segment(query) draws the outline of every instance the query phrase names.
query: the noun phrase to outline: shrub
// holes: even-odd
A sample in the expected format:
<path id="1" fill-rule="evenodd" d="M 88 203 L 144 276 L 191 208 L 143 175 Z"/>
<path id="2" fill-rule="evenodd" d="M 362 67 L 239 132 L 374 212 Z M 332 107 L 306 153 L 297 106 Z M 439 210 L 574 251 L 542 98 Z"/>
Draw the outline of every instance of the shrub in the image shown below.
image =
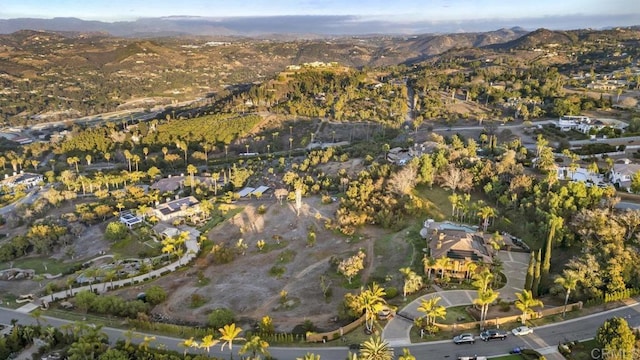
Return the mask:
<path id="1" fill-rule="evenodd" d="M 192 294 L 190 300 L 190 307 L 193 308 L 197 308 L 205 304 L 206 303 L 206 299 L 201 295 L 197 294 Z"/>
<path id="2" fill-rule="evenodd" d="M 106 239 L 113 242 L 122 240 L 126 237 L 128 233 L 128 229 L 126 225 L 125 225 L 119 221 L 115 221 L 108 224 L 105 231 L 105 235 L 104 235 Z"/>
<path id="3" fill-rule="evenodd" d="M 277 265 L 273 265 L 269 270 L 268 274 L 277 278 L 281 278 L 284 274 L 286 272 L 286 268 L 283 266 Z"/>
<path id="4" fill-rule="evenodd" d="M 386 299 L 391 299 L 395 298 L 398 294 L 398 289 L 395 287 L 388 287 L 385 291 L 386 295 L 385 296 Z"/>
<path id="5" fill-rule="evenodd" d="M 230 309 L 224 308 L 216 308 L 209 314 L 207 318 L 209 326 L 215 329 L 221 328 L 224 326 L 235 322 L 235 314 Z"/>
<path id="6" fill-rule="evenodd" d="M 528 355 L 538 359 L 539 360 L 543 360 L 546 358 L 534 349 L 530 349 L 526 348 L 528 349 L 522 349 L 522 354 L 524 355 Z"/>
<path id="7" fill-rule="evenodd" d="M 162 302 L 167 298 L 167 293 L 162 287 L 155 285 L 148 288 L 145 293 L 146 297 L 145 297 L 147 302 L 152 305 L 156 305 Z"/>
<path id="8" fill-rule="evenodd" d="M 260 205 L 257 210 L 258 214 L 265 214 L 267 210 L 266 206 L 264 205 Z"/>
<path id="9" fill-rule="evenodd" d="M 510 303 L 502 300 L 499 302 L 500 310 L 503 312 L 507 312 L 509 311 L 511 306 Z"/>

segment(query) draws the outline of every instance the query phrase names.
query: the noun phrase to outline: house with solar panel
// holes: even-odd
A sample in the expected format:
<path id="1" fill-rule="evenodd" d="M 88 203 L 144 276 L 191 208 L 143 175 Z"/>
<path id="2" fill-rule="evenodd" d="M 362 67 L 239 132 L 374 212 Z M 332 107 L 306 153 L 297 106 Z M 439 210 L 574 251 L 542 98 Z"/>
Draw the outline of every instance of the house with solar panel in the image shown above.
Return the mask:
<path id="1" fill-rule="evenodd" d="M 491 264 L 493 255 L 495 251 L 490 242 L 490 235 L 486 235 L 481 233 L 455 229 L 437 229 L 428 237 L 428 248 L 430 254 L 424 264 L 425 274 L 442 278 L 446 276 L 450 278 L 463 279 L 472 277 L 471 271 L 481 264 Z M 470 267 L 471 263 L 477 264 Z"/>
<path id="2" fill-rule="evenodd" d="M 199 202 L 194 196 L 189 196 L 169 201 L 165 203 L 159 204 L 154 210 L 155 215 L 162 221 L 169 221 L 179 217 L 185 217 L 197 212 L 199 212 Z"/>

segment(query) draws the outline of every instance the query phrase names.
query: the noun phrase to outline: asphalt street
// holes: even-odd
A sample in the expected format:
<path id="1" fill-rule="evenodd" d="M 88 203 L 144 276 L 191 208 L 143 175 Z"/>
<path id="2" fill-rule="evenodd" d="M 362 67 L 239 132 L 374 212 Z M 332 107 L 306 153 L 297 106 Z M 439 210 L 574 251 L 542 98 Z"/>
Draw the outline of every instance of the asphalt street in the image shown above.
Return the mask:
<path id="1" fill-rule="evenodd" d="M 560 342 L 587 339 L 593 338 L 599 326 L 607 319 L 618 316 L 626 318 L 630 325 L 636 328 L 640 326 L 640 302 L 631 305 L 583 317 L 543 326 L 535 328 L 534 334 L 518 337 L 510 335 L 506 340 L 487 342 L 478 341 L 474 344 L 464 345 L 455 345 L 449 340 L 407 345 L 413 355 L 420 359 L 436 360 L 440 359 L 453 360 L 460 356 L 471 356 L 475 355 L 490 356 L 505 354 L 515 347 L 520 346 L 544 350 L 556 347 Z M 309 352 L 321 355 L 321 359 L 334 360 L 340 360 L 346 358 L 349 350 L 345 347 L 274 347 L 270 348 L 271 355 L 280 360 L 293 360 Z M 22 324 L 34 324 L 35 320 L 30 315 L 17 312 L 10 309 L 0 308 L 0 323 L 8 324 L 12 319 L 16 319 Z M 178 345 L 183 339 L 161 336 L 156 336 L 156 341 L 150 346 L 157 346 L 162 343 L 169 349 L 181 352 L 185 350 Z M 119 339 L 125 339 L 125 330 L 110 328 L 102 328 L 109 337 L 110 341 L 114 342 Z M 46 324 L 58 327 L 72 322 L 48 317 L 44 317 Z M 229 356 L 228 350 L 221 352 L 219 346 L 211 349 L 211 356 Z M 152 334 L 137 333 L 131 341 L 140 342 L 143 337 Z M 236 345 L 233 349 L 236 354 L 240 347 Z M 401 349 L 396 349 L 395 354 L 401 353 Z"/>

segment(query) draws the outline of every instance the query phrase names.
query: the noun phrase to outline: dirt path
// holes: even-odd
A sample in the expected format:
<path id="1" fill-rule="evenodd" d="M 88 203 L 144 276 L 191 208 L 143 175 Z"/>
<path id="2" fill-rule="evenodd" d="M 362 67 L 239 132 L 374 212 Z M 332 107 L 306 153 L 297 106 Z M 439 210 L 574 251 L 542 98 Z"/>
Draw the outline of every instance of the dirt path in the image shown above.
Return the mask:
<path id="1" fill-rule="evenodd" d="M 362 283 L 365 284 L 367 283 L 370 275 L 374 268 L 375 253 L 374 252 L 374 245 L 375 239 L 371 238 L 367 240 L 366 255 L 367 253 L 367 264 L 364 269 L 361 277 L 362 279 Z"/>

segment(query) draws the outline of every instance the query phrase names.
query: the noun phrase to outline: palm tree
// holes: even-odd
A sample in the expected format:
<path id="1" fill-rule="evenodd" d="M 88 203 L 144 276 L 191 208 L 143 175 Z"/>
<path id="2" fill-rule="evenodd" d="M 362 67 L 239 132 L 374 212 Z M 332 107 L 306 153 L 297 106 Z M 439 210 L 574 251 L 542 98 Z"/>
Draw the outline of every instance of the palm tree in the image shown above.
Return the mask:
<path id="1" fill-rule="evenodd" d="M 451 264 L 451 259 L 445 256 L 443 256 L 435 260 L 435 266 L 440 269 L 440 279 L 444 278 L 445 273 L 449 268 Z"/>
<path id="2" fill-rule="evenodd" d="M 225 345 L 228 345 L 230 352 L 232 358 L 233 358 L 232 347 L 234 341 L 239 340 L 243 340 L 245 339 L 237 336 L 242 332 L 242 328 L 236 327 L 235 323 L 224 325 L 223 328 L 218 329 L 221 335 L 220 339 L 224 341 L 221 347 L 221 351 L 225 351 L 224 350 Z"/>
<path id="3" fill-rule="evenodd" d="M 422 277 L 417 274 L 410 268 L 406 267 L 399 270 L 404 276 L 403 297 L 406 299 L 407 294 L 409 294 L 419 290 L 423 285 L 423 281 Z"/>
<path id="4" fill-rule="evenodd" d="M 113 280 L 116 278 L 117 274 L 115 270 L 108 270 L 110 271 L 106 271 L 104 275 L 104 282 L 103 291 L 105 291 L 107 282 L 108 284 L 109 282 L 111 286 L 111 290 L 113 290 Z"/>
<path id="5" fill-rule="evenodd" d="M 499 293 L 491 289 L 487 289 L 485 292 L 479 289 L 477 298 L 473 300 L 473 304 L 480 306 L 481 310 L 480 319 L 481 325 L 484 329 L 484 324 L 488 310 L 489 305 L 495 301 L 499 297 Z"/>
<path id="6" fill-rule="evenodd" d="M 449 200 L 452 206 L 452 218 L 455 219 L 456 217 L 456 209 L 460 199 L 460 196 L 456 193 L 454 191 L 454 193 L 448 196 L 448 200 Z"/>
<path id="7" fill-rule="evenodd" d="M 132 155 L 130 151 L 129 150 L 125 150 L 124 149 L 123 154 L 128 163 L 128 171 L 130 172 L 132 171 L 131 164 Z"/>
<path id="8" fill-rule="evenodd" d="M 423 259 L 423 267 L 426 268 L 427 274 L 426 274 L 428 279 L 431 279 L 431 274 L 434 268 L 435 264 L 435 259 L 434 259 L 431 257 L 424 256 Z"/>
<path id="9" fill-rule="evenodd" d="M 522 313 L 522 324 L 524 325 L 529 314 L 533 314 L 536 312 L 531 308 L 536 307 L 543 307 L 543 302 L 538 299 L 534 299 L 531 290 L 523 290 L 523 293 L 516 293 L 517 300 L 515 301 L 515 305 Z"/>
<path id="10" fill-rule="evenodd" d="M 145 336 L 144 335 L 143 340 L 139 345 L 139 348 L 145 350 L 143 351 L 147 352 L 149 347 L 150 343 L 156 340 L 156 337 L 154 336 Z"/>
<path id="11" fill-rule="evenodd" d="M 434 296 L 426 300 L 421 298 L 421 305 L 416 309 L 425 314 L 427 322 L 426 324 L 427 326 L 435 324 L 435 320 L 438 318 L 446 318 L 446 308 L 438 303 L 442 297 Z"/>
<path id="12" fill-rule="evenodd" d="M 219 343 L 219 340 L 213 338 L 213 335 L 210 334 L 203 337 L 201 342 L 198 346 L 196 342 L 194 342 L 189 346 L 197 346 L 206 350 L 208 354 L 210 352 L 210 348 L 214 346 Z"/>
<path id="13" fill-rule="evenodd" d="M 300 358 L 295 359 L 297 360 L 321 360 L 321 359 L 320 355 L 317 355 L 312 353 L 308 353 L 303 356 L 305 357 Z"/>
<path id="14" fill-rule="evenodd" d="M 483 228 L 483 231 L 486 232 L 489 224 L 489 219 L 495 216 L 496 214 L 495 210 L 492 207 L 488 206 L 484 206 L 478 210 L 478 216 L 483 220 L 482 224 Z"/>
<path id="15" fill-rule="evenodd" d="M 200 346 L 199 345 L 191 336 L 191 338 L 183 340 L 183 341 L 178 344 L 178 345 L 183 347 L 185 348 L 183 354 L 183 356 L 186 356 L 187 351 L 189 348 L 196 347 L 196 348 Z"/>
<path id="16" fill-rule="evenodd" d="M 386 342 L 379 337 L 373 337 L 362 344 L 362 348 L 360 349 L 360 353 L 359 360 L 393 360 L 393 354 L 387 342 Z"/>
<path id="17" fill-rule="evenodd" d="M 267 349 L 269 347 L 269 343 L 258 336 L 252 336 L 243 346 L 240 350 L 238 354 L 244 354 L 248 352 L 252 354 L 251 360 L 261 360 L 261 355 L 265 356 L 269 356 Z"/>
<path id="18" fill-rule="evenodd" d="M 403 354 L 398 357 L 398 360 L 416 360 L 415 356 L 413 356 L 407 348 L 403 348 Z"/>
<path id="19" fill-rule="evenodd" d="M 191 189 L 194 189 L 195 187 L 194 179 L 194 175 L 197 171 L 197 167 L 191 164 L 190 163 L 187 167 L 187 172 L 189 173 L 190 177 L 190 183 Z"/>
<path id="20" fill-rule="evenodd" d="M 377 312 L 387 303 L 384 299 L 385 293 L 384 289 L 374 282 L 367 290 L 361 292 L 357 299 L 357 307 L 358 313 L 365 313 L 365 328 L 370 332 L 374 331 L 373 330 L 374 323 L 377 318 Z"/>
<path id="21" fill-rule="evenodd" d="M 132 157 L 132 159 L 134 162 L 136 168 L 136 172 L 139 171 L 139 163 L 141 160 L 140 156 L 136 154 L 135 153 Z"/>
<path id="22" fill-rule="evenodd" d="M 480 273 L 476 273 L 473 277 L 474 282 L 471 284 L 480 290 L 483 291 L 487 291 L 492 282 L 494 277 L 494 275 L 489 269 L 485 268 Z"/>
<path id="23" fill-rule="evenodd" d="M 30 313 L 30 315 L 36 322 L 38 327 L 42 326 L 41 325 L 41 321 L 43 320 L 43 313 L 41 309 L 40 308 L 36 308 L 35 310 Z"/>
<path id="24" fill-rule="evenodd" d="M 473 261 L 468 261 L 470 262 L 465 263 L 466 274 L 465 275 L 465 279 L 468 279 L 474 276 L 475 274 L 475 272 L 478 267 L 478 265 L 477 263 Z"/>
<path id="25" fill-rule="evenodd" d="M 79 158 L 77 157 L 69 157 L 68 156 L 67 161 L 70 166 L 73 165 L 75 165 L 76 173 L 79 173 L 78 166 Z"/>
<path id="26" fill-rule="evenodd" d="M 564 319 L 566 311 L 569 298 L 571 291 L 574 290 L 577 286 L 579 279 L 578 275 L 574 272 L 565 270 L 562 276 L 558 276 L 555 280 L 555 283 L 563 287 L 566 292 L 562 316 Z"/>

